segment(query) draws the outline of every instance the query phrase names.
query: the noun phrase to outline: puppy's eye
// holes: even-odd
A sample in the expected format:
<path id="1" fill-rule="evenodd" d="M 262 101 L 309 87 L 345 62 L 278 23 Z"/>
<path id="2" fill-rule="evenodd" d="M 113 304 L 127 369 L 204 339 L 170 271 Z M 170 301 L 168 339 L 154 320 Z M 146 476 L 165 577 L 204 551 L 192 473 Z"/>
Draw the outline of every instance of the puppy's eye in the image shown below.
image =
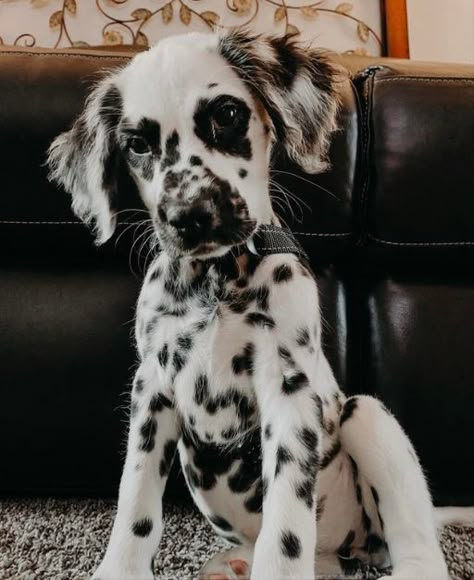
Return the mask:
<path id="1" fill-rule="evenodd" d="M 239 121 L 239 108 L 236 104 L 232 103 L 224 103 L 217 106 L 213 112 L 213 120 L 216 126 L 223 129 L 235 127 Z"/>
<path id="2" fill-rule="evenodd" d="M 135 136 L 128 139 L 127 144 L 127 149 L 136 155 L 146 155 L 151 153 L 151 149 L 149 145 L 146 140 L 140 137 Z"/>

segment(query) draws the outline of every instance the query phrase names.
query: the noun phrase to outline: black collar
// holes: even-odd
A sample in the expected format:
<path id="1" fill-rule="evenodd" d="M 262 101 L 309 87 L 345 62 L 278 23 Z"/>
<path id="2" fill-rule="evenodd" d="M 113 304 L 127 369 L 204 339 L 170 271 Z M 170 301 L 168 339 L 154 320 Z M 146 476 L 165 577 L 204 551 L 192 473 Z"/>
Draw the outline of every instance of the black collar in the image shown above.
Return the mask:
<path id="1" fill-rule="evenodd" d="M 273 225 L 261 225 L 251 239 L 247 241 L 245 245 L 250 252 L 256 255 L 261 256 L 284 253 L 292 253 L 305 260 L 309 261 L 308 255 L 297 240 L 291 230 Z"/>

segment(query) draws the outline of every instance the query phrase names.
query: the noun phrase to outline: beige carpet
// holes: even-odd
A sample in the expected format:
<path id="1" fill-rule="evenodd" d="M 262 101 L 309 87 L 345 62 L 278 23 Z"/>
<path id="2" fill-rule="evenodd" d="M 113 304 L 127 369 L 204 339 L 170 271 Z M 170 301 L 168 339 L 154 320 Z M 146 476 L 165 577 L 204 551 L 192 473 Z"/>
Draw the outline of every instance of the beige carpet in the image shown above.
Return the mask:
<path id="1" fill-rule="evenodd" d="M 92 500 L 32 500 L 7 500 L 0 502 L 0 580 L 85 580 L 100 560 L 109 535 L 115 505 L 112 501 Z M 189 580 L 196 578 L 197 571 L 208 558 L 227 545 L 217 538 L 208 525 L 198 513 L 188 506 L 172 506 L 165 510 L 165 532 L 155 564 L 156 577 L 160 579 Z M 457 580 L 472 580 L 474 576 L 474 530 L 449 527 L 443 532 L 443 544 L 453 577 Z M 366 570 L 360 574 L 359 578 L 378 578 L 374 571 Z"/>

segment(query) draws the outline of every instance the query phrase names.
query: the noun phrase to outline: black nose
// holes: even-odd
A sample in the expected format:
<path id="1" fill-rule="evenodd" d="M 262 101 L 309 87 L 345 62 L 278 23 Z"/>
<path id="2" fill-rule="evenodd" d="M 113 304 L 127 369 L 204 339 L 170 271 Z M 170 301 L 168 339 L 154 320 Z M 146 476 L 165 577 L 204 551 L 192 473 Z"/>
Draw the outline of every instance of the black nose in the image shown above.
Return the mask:
<path id="1" fill-rule="evenodd" d="M 191 233 L 198 234 L 206 230 L 211 225 L 212 217 L 210 213 L 201 207 L 180 208 L 168 208 L 166 212 L 164 210 L 160 210 L 160 217 L 162 221 L 175 228 L 180 233 Z"/>

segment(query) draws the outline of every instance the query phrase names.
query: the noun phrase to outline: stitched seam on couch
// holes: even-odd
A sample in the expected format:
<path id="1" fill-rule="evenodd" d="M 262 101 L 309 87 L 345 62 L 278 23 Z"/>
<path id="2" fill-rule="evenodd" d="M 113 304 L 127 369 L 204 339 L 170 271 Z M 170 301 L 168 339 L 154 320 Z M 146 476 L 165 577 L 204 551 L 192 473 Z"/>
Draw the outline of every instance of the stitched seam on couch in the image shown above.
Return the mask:
<path id="1" fill-rule="evenodd" d="M 11 56 L 36 57 L 41 58 L 48 58 L 69 59 L 69 58 L 95 61 L 104 60 L 122 60 L 127 61 L 136 55 L 132 54 L 130 56 L 121 54 L 117 55 L 108 54 L 106 55 L 92 55 L 77 53 L 53 53 L 31 52 L 9 51 L 1 51 L 0 55 L 5 54 Z"/>
<path id="2" fill-rule="evenodd" d="M 364 179 L 362 187 L 360 205 L 361 234 L 363 240 L 367 234 L 368 228 L 368 201 L 371 175 L 370 170 L 370 123 L 371 119 L 374 81 L 374 76 L 372 74 L 365 80 L 363 89 L 364 109 L 362 120 L 362 147 Z"/>
<path id="3" fill-rule="evenodd" d="M 474 241 L 460 241 L 438 242 L 401 242 L 385 240 L 372 235 L 368 233 L 368 237 L 372 240 L 382 245 L 397 246 L 424 247 L 438 247 L 461 246 L 474 246 Z"/>
<path id="4" fill-rule="evenodd" d="M 84 226 L 84 223 L 73 221 L 26 221 L 4 220 L 0 220 L 0 224 L 13 225 L 75 225 Z M 314 233 L 308 232 L 292 232 L 296 235 L 315 237 L 349 237 L 353 234 L 350 232 L 319 233 L 319 232 Z M 116 226 L 133 225 L 138 225 L 140 222 L 118 222 Z"/>
<path id="5" fill-rule="evenodd" d="M 377 79 L 376 82 L 378 84 L 394 82 L 418 82 L 428 84 L 467 84 L 469 85 L 474 84 L 474 78 L 464 77 L 447 78 L 429 77 L 419 77 L 397 76 L 387 78 Z"/>

